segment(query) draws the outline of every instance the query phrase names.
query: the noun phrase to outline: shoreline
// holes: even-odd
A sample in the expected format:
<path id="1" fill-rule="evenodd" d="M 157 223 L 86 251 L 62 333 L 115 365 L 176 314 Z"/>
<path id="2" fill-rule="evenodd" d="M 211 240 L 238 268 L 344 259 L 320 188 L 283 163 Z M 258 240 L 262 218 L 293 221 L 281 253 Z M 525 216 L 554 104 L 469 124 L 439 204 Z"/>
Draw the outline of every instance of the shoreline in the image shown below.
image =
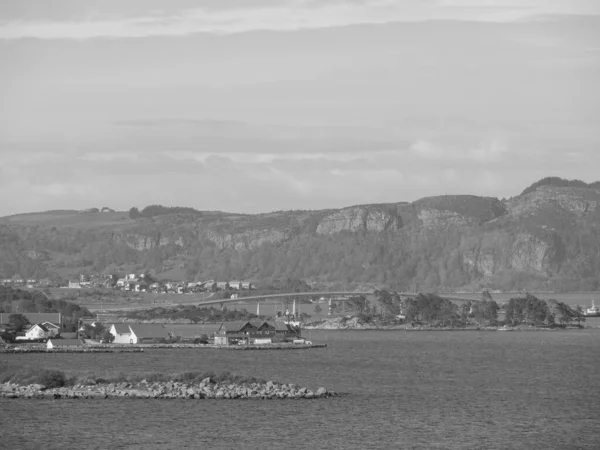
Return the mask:
<path id="1" fill-rule="evenodd" d="M 311 331 L 385 331 L 390 332 L 394 331 L 411 332 L 433 331 L 446 332 L 474 332 L 478 331 L 483 332 L 502 332 L 517 331 L 521 332 L 542 331 L 572 331 L 576 330 L 597 329 L 598 327 L 573 326 L 565 327 L 537 327 L 533 326 L 499 327 L 467 327 L 463 328 L 433 327 L 421 326 L 423 327 L 406 327 L 403 325 L 369 325 L 347 326 L 343 325 L 337 326 L 329 324 L 323 326 L 313 326 L 307 325 L 301 329 Z"/>
<path id="2" fill-rule="evenodd" d="M 17 353 L 139 353 L 149 349 L 197 349 L 220 350 L 242 351 L 277 350 L 304 350 L 326 348 L 328 344 L 272 344 L 250 345 L 226 345 L 204 344 L 186 344 L 176 343 L 174 344 L 92 344 L 80 347 L 48 349 L 44 344 L 38 345 L 32 344 L 28 347 L 0 347 L 0 354 L 4 353 L 8 354 Z"/>

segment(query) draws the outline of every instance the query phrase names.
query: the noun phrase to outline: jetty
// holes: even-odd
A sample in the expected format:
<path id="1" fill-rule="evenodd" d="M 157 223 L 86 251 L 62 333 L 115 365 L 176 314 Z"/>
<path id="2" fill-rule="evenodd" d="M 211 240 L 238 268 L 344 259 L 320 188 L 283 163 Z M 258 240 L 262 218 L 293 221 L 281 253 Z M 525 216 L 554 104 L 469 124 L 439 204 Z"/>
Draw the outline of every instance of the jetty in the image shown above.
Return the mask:
<path id="1" fill-rule="evenodd" d="M 39 384 L 19 385 L 8 382 L 0 385 L 0 398 L 47 399 L 107 399 L 111 398 L 138 399 L 186 399 L 191 400 L 214 399 L 265 400 L 286 399 L 295 400 L 322 399 L 340 396 L 340 394 L 321 387 L 316 391 L 290 384 L 280 384 L 269 381 L 265 383 L 233 383 L 225 382 L 219 383 L 209 377 L 198 383 L 172 382 L 148 382 L 144 380 L 138 383 L 120 382 L 122 383 L 99 384 L 64 386 L 49 388 Z"/>

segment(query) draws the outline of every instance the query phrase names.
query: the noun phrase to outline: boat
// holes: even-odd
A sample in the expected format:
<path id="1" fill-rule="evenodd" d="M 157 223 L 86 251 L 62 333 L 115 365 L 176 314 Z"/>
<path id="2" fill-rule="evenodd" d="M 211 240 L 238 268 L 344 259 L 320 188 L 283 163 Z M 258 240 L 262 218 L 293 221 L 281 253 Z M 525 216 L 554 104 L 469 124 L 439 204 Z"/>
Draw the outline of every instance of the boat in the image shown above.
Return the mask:
<path id="1" fill-rule="evenodd" d="M 510 327 L 508 327 L 505 325 L 497 329 L 497 331 L 514 331 L 514 328 Z"/>
<path id="2" fill-rule="evenodd" d="M 592 301 L 592 306 L 588 308 L 584 311 L 584 316 L 587 317 L 600 317 L 600 307 L 596 306 L 594 301 Z"/>

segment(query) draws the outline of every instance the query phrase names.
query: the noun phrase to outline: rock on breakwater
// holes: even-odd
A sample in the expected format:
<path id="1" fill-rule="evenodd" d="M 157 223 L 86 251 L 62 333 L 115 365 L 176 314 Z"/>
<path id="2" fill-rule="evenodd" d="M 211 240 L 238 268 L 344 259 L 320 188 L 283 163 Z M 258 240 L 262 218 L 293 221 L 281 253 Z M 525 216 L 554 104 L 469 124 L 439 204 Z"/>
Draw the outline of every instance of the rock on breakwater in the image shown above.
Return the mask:
<path id="1" fill-rule="evenodd" d="M 198 384 L 181 382 L 148 382 L 144 380 L 138 383 L 127 383 L 129 382 L 90 385 L 78 384 L 73 386 L 49 388 L 39 384 L 32 384 L 23 386 L 9 382 L 0 385 L 0 397 L 9 398 L 42 399 L 46 398 L 59 399 L 94 399 L 117 398 L 167 399 L 312 399 L 337 397 L 341 395 L 322 387 L 315 392 L 305 387 L 298 387 L 293 384 L 281 384 L 272 382 L 239 384 L 226 382 L 218 383 L 207 377 Z"/>

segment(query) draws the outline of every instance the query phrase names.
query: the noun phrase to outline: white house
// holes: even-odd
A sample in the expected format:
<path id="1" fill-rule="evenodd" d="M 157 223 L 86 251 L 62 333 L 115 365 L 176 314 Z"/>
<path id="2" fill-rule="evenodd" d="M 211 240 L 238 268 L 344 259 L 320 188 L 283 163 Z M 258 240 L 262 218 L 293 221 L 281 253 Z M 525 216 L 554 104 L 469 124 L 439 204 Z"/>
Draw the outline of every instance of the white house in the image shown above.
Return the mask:
<path id="1" fill-rule="evenodd" d="M 110 327 L 109 331 L 115 338 L 113 343 L 118 344 L 131 344 L 135 343 L 132 336 L 131 331 L 128 324 L 122 323 L 116 323 Z"/>
<path id="2" fill-rule="evenodd" d="M 81 288 L 80 282 L 73 281 L 69 281 L 68 289 L 69 288 L 73 289 L 77 289 Z"/>
<path id="3" fill-rule="evenodd" d="M 30 340 L 39 339 L 43 339 L 49 337 L 49 330 L 42 324 L 33 324 L 25 333 L 25 339 Z"/>
<path id="4" fill-rule="evenodd" d="M 116 323 L 111 326 L 109 331 L 115 338 L 113 343 L 118 344 L 131 344 L 154 343 L 166 341 L 170 336 L 168 330 L 163 327 L 165 326 L 158 324 L 134 324 Z"/>

